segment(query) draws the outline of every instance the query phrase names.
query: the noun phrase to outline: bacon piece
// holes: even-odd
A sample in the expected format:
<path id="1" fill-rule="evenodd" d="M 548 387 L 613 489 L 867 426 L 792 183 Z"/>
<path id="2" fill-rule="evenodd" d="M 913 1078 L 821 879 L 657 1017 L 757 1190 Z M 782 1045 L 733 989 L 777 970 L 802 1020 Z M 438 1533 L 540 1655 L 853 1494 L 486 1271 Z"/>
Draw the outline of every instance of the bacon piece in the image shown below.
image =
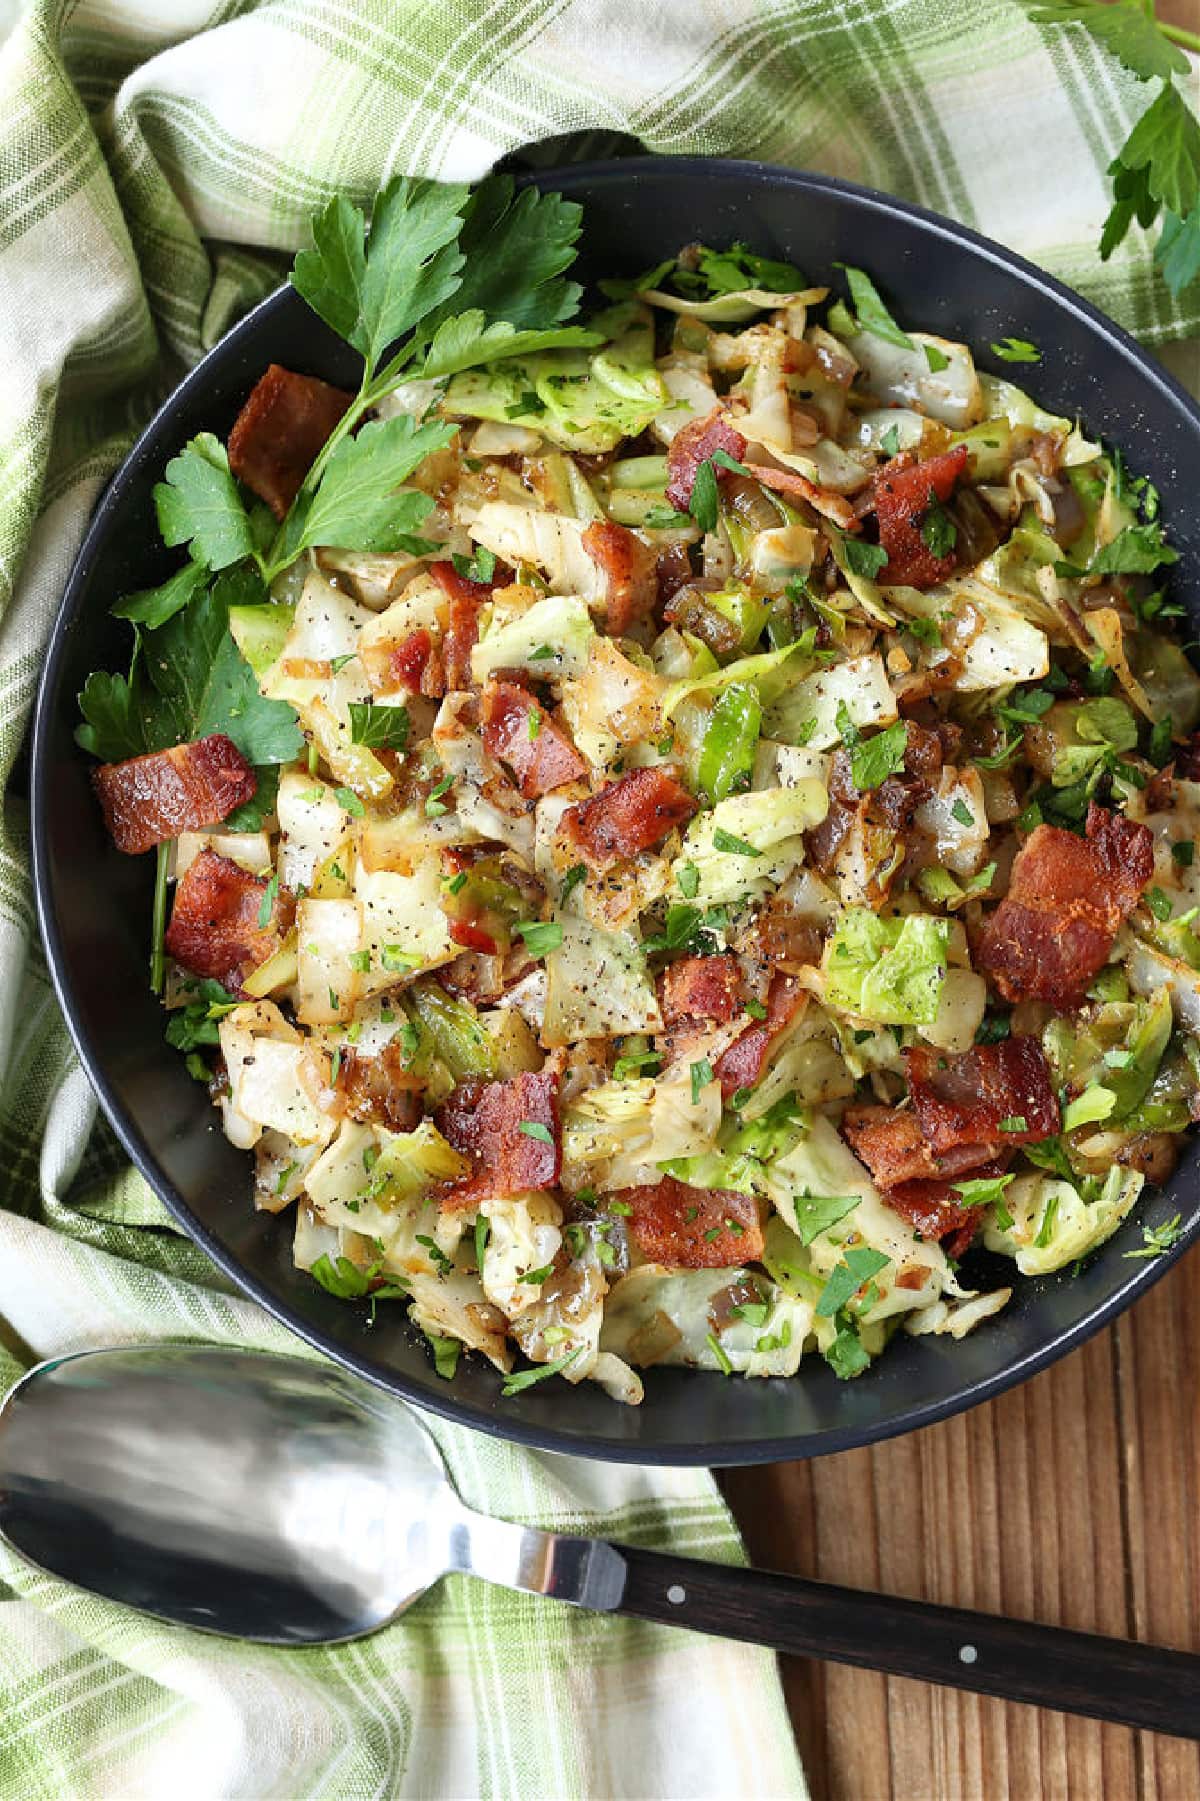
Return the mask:
<path id="1" fill-rule="evenodd" d="M 586 775 L 589 765 L 527 689 L 516 683 L 500 681 L 490 684 L 483 693 L 481 707 L 484 746 L 489 755 L 505 761 L 514 774 L 523 797 L 531 800 Z M 531 734 L 531 720 L 538 721 Z"/>
<path id="2" fill-rule="evenodd" d="M 507 573 L 501 574 L 499 563 L 488 582 L 476 582 L 459 574 L 451 560 L 440 560 L 429 565 L 428 572 L 448 598 L 448 613 L 442 648 L 446 692 L 463 691 L 471 686 L 470 655 L 478 640 L 478 618 L 480 607 L 489 600 L 495 587 L 508 579 Z"/>
<path id="3" fill-rule="evenodd" d="M 670 505 L 681 512 L 690 508 L 693 487 L 698 467 L 718 450 L 723 450 L 740 462 L 745 456 L 746 440 L 724 417 L 721 408 L 717 407 L 703 419 L 691 421 L 680 429 L 672 440 L 668 452 L 668 482 L 665 494 Z M 717 464 L 716 473 L 719 481 L 727 473 Z"/>
<path id="4" fill-rule="evenodd" d="M 469 1081 L 459 1084 L 438 1112 L 437 1124 L 452 1148 L 471 1158 L 476 1168 L 472 1176 L 444 1191 L 441 1206 L 457 1211 L 475 1207 L 481 1199 L 555 1187 L 562 1167 L 557 1106 L 558 1076 L 549 1070 L 501 1081 Z M 550 1140 L 522 1130 L 522 1126 L 534 1126 L 549 1134 Z"/>
<path id="5" fill-rule="evenodd" d="M 227 736 L 216 732 L 199 740 L 93 769 L 92 778 L 108 829 L 119 851 L 136 855 L 186 831 L 200 831 L 215 825 L 254 796 L 258 783 L 251 765 Z"/>
<path id="6" fill-rule="evenodd" d="M 423 1113 L 421 1079 L 405 1070 L 403 1051 L 394 1038 L 375 1056 L 367 1056 L 352 1048 L 343 1050 L 336 1083 L 343 1096 L 347 1114 L 359 1123 L 380 1125 L 397 1132 L 411 1132 L 418 1126 Z"/>
<path id="7" fill-rule="evenodd" d="M 669 1027 L 681 1023 L 710 1020 L 720 1024 L 727 1024 L 738 1011 L 741 974 L 737 959 L 731 952 L 712 956 L 690 956 L 677 959 L 664 970 L 660 986 L 661 1008 L 665 1024 Z"/>
<path id="8" fill-rule="evenodd" d="M 761 1077 L 774 1040 L 783 1032 L 806 1001 L 806 994 L 795 979 L 777 970 L 772 976 L 768 993 L 766 1018 L 747 1027 L 719 1058 L 714 1067 L 714 1073 L 720 1082 L 724 1099 L 728 1100 L 740 1090 L 753 1087 Z"/>
<path id="9" fill-rule="evenodd" d="M 936 1159 L 925 1139 L 915 1112 L 878 1105 L 860 1105 L 847 1108 L 842 1121 L 842 1134 L 869 1170 L 878 1187 L 887 1191 L 901 1184 L 933 1178 L 952 1178 L 980 1166 L 995 1157 L 998 1145 L 988 1142 L 958 1145 Z"/>
<path id="10" fill-rule="evenodd" d="M 177 885 L 171 919 L 164 938 L 167 953 L 195 975 L 215 979 L 232 993 L 241 993 L 243 983 L 251 972 L 279 950 L 295 906 L 283 891 L 276 894 L 266 926 L 258 924 L 268 880 L 250 873 L 237 864 L 205 847 L 187 869 Z"/>
<path id="11" fill-rule="evenodd" d="M 963 444 L 943 454 L 917 463 L 912 451 L 901 452 L 874 475 L 871 493 L 879 525 L 880 544 L 888 554 L 888 561 L 881 573 L 886 582 L 925 589 L 944 579 L 954 569 L 957 560 L 953 550 L 940 557 L 930 550 L 921 537 L 921 521 L 930 503 L 930 491 L 943 503 L 949 499 L 966 466 L 969 451 Z"/>
<path id="12" fill-rule="evenodd" d="M 963 1146 L 987 1142 L 1014 1146 L 1040 1141 L 1060 1131 L 1059 1107 L 1041 1044 L 1031 1036 L 1013 1036 L 996 1044 L 977 1046 L 953 1057 L 928 1047 L 912 1047 L 903 1052 L 914 1112 L 923 1138 L 935 1160 Z M 1022 1127 L 1004 1124 L 1024 1120 Z"/>
<path id="13" fill-rule="evenodd" d="M 755 479 L 765 486 L 790 497 L 803 499 L 845 531 L 856 532 L 861 529 L 860 521 L 852 506 L 845 497 L 814 483 L 797 471 L 776 468 L 756 463 L 747 465 Z"/>
<path id="14" fill-rule="evenodd" d="M 352 401 L 352 395 L 319 380 L 272 364 L 252 390 L 233 427 L 228 440 L 228 459 L 233 474 L 269 505 L 276 518 L 282 519 L 299 491 L 313 462 Z"/>
<path id="15" fill-rule="evenodd" d="M 980 1206 L 964 1206 L 954 1184 L 950 1180 L 920 1179 L 906 1182 L 887 1190 L 883 1196 L 886 1205 L 910 1223 L 923 1239 L 933 1241 L 947 1240 L 944 1247 L 947 1256 L 957 1259 L 962 1256 L 974 1238 L 987 1208 Z M 1003 1174 L 1007 1164 L 1007 1157 L 978 1167 L 970 1179 L 994 1178 Z"/>
<path id="16" fill-rule="evenodd" d="M 563 825 L 591 868 L 604 873 L 619 861 L 660 843 L 673 829 L 684 824 L 696 811 L 696 801 L 672 774 L 660 766 L 635 769 L 564 814 Z"/>
<path id="17" fill-rule="evenodd" d="M 720 1268 L 759 1260 L 763 1252 L 763 1236 L 755 1198 L 739 1192 L 692 1187 L 667 1175 L 657 1184 L 628 1188 L 612 1198 L 629 1206 L 628 1231 L 642 1256 L 648 1260 L 683 1268 Z"/>
<path id="18" fill-rule="evenodd" d="M 375 652 L 368 663 L 368 678 L 377 692 L 391 693 L 400 688 L 432 698 L 439 698 L 444 694 L 445 684 L 439 651 L 429 630 L 422 627 L 414 630 L 398 643 Z"/>
<path id="19" fill-rule="evenodd" d="M 593 521 L 583 532 L 581 542 L 584 550 L 606 577 L 605 628 L 610 635 L 622 635 L 635 618 L 647 616 L 654 604 L 658 593 L 656 550 L 623 526 L 610 520 Z"/>
<path id="20" fill-rule="evenodd" d="M 1137 903 L 1153 875 L 1153 837 L 1148 828 L 1092 803 L 1087 814 L 1086 838 L 1056 827 L 1038 825 L 1014 860 L 1008 893 L 983 925 L 976 948 L 976 966 L 992 979 L 1006 1000 L 1041 999 L 1061 1008 L 1077 1005 L 1108 958 L 1119 927 Z"/>
<path id="21" fill-rule="evenodd" d="M 493 589 L 508 579 L 507 572 L 501 574 L 501 565 L 497 563 L 492 577 L 484 581 L 477 581 L 461 575 L 450 560 L 439 560 L 428 565 L 428 572 L 449 599 L 470 602 L 476 606 L 490 599 Z"/>

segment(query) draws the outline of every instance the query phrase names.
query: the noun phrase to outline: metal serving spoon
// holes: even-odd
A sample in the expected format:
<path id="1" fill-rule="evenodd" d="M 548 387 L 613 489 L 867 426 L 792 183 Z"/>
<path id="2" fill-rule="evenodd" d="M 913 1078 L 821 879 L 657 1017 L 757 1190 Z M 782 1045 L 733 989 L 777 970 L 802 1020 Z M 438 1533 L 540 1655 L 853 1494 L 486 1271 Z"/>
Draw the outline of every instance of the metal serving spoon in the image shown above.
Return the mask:
<path id="1" fill-rule="evenodd" d="M 285 1647 L 335 1642 L 370 1632 L 396 1618 L 444 1574 L 455 1571 L 598 1611 L 632 1615 L 774 1648 L 1200 1739 L 1200 1656 L 549 1532 L 492 1519 L 465 1507 L 451 1486 L 438 1450 L 412 1410 L 330 1365 L 219 1348 L 162 1345 L 79 1353 L 43 1363 L 26 1375 L 0 1409 L 0 1535 L 28 1560 L 70 1583 L 172 1622 Z"/>

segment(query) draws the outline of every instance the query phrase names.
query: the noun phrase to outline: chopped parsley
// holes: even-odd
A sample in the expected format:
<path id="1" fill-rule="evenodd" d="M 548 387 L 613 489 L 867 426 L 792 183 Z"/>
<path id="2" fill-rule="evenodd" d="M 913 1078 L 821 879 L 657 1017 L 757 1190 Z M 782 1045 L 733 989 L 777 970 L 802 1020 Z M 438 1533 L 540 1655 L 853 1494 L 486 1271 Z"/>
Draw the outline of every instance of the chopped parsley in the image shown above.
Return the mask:
<path id="1" fill-rule="evenodd" d="M 717 852 L 757 858 L 762 855 L 762 851 L 743 838 L 729 832 L 719 826 L 713 833 L 713 847 Z"/>
<path id="2" fill-rule="evenodd" d="M 1178 1242 L 1182 1235 L 1181 1215 L 1177 1212 L 1171 1219 L 1156 1227 L 1143 1226 L 1143 1244 L 1140 1248 L 1124 1253 L 1125 1258 L 1131 1260 L 1155 1258 L 1166 1254 Z"/>
<path id="3" fill-rule="evenodd" d="M 563 926 L 558 921 L 519 922 L 514 929 L 521 937 L 530 955 L 535 958 L 542 958 L 561 947 L 563 940 Z"/>
<path id="4" fill-rule="evenodd" d="M 1041 362 L 1041 352 L 1031 341 L 1009 336 L 998 342 L 992 342 L 990 347 L 994 355 L 1004 362 L 1034 364 Z"/>

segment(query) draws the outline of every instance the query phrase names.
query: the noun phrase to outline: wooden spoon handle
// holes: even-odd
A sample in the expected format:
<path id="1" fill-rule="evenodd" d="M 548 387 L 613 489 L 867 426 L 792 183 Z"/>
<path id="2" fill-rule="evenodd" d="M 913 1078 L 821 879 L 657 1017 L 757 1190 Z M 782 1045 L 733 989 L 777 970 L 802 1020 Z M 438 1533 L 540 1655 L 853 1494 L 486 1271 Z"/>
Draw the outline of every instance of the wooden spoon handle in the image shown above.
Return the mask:
<path id="1" fill-rule="evenodd" d="M 617 1612 L 769 1647 L 779 1652 L 842 1663 L 1192 1739 L 1200 1739 L 1200 1655 L 923 1602 L 888 1597 L 774 1573 L 702 1562 L 620 1545 L 628 1576 Z"/>

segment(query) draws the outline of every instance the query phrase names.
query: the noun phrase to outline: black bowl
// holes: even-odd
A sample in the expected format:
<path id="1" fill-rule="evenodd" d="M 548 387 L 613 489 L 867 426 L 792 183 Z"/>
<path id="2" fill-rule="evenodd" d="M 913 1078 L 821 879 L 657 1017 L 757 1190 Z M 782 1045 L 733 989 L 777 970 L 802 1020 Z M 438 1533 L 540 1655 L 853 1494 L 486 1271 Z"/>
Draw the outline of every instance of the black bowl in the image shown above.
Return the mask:
<path id="1" fill-rule="evenodd" d="M 1155 1282 L 1200 1232 L 1200 1193 L 1194 1144 L 1169 1188 L 1153 1196 L 1080 1274 L 1018 1281 L 1008 1309 L 962 1342 L 900 1336 L 865 1376 L 844 1384 L 816 1357 L 793 1380 L 739 1381 L 679 1370 L 648 1371 L 644 1405 L 625 1409 L 588 1384 L 545 1383 L 504 1401 L 495 1372 L 469 1357 L 450 1384 L 435 1375 L 425 1342 L 389 1307 L 369 1330 L 362 1309 L 334 1300 L 290 1264 L 291 1222 L 252 1210 L 250 1159 L 225 1141 L 204 1093 L 163 1043 L 163 1016 L 145 981 L 152 881 L 150 861 L 119 856 L 108 841 L 88 781 L 88 760 L 73 745 L 77 693 L 90 670 L 120 667 L 128 654 L 127 628 L 108 616 L 117 595 L 161 581 L 177 559 L 159 545 L 150 490 L 170 456 L 201 428 L 225 435 L 251 385 L 270 361 L 355 385 L 354 358 L 287 288 L 262 303 L 186 379 L 144 433 L 101 501 L 68 584 L 37 697 L 32 759 L 34 866 L 38 908 L 55 984 L 83 1064 L 126 1151 L 184 1228 L 246 1291 L 303 1338 L 362 1375 L 443 1416 L 534 1446 L 643 1463 L 732 1464 L 830 1453 L 927 1424 L 998 1393 L 1077 1346 Z M 838 260 L 866 266 L 903 319 L 972 344 L 985 367 L 1012 374 L 987 348 L 1009 333 L 1038 343 L 1043 362 L 1024 376 L 1047 408 L 1082 415 L 1088 429 L 1114 440 L 1161 491 L 1165 516 L 1181 558 L 1172 581 L 1196 628 L 1200 613 L 1200 410 L 1134 341 L 1073 294 L 1021 259 L 959 226 L 901 202 L 830 179 L 735 161 L 650 158 L 563 169 L 536 179 L 585 203 L 582 275 L 637 272 L 685 241 L 742 241 L 824 279 Z M 1141 1222 L 1158 1223 L 1179 1211 L 1185 1232 L 1169 1256 L 1130 1262 L 1123 1254 L 1141 1243 Z"/>

